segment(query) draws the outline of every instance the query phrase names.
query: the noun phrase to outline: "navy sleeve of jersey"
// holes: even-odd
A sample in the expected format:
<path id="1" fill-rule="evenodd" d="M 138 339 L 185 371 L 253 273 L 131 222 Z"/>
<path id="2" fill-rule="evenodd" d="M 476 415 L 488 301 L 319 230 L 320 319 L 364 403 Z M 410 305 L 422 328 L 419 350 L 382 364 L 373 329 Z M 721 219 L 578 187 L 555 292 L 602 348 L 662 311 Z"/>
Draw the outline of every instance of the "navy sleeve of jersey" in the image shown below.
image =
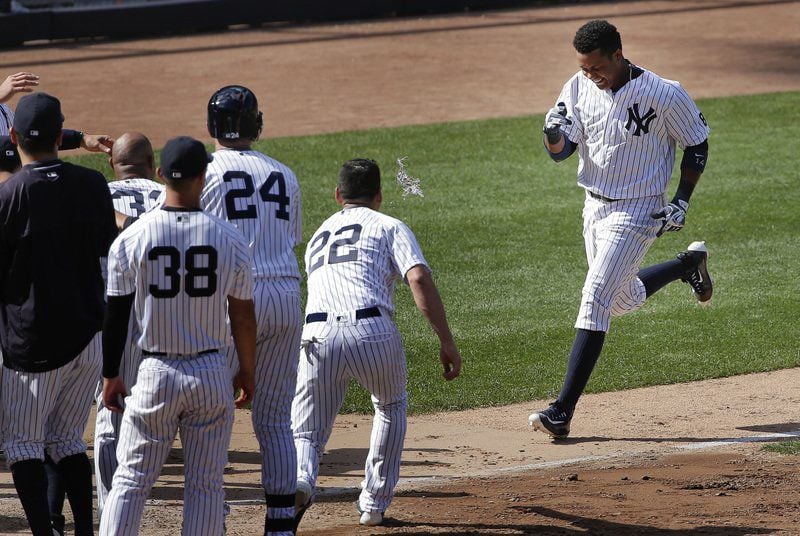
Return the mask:
<path id="1" fill-rule="evenodd" d="M 102 334 L 103 359 L 102 374 L 104 378 L 113 378 L 118 376 L 122 356 L 127 339 L 128 324 L 134 300 L 135 293 L 122 296 L 108 296 Z"/>

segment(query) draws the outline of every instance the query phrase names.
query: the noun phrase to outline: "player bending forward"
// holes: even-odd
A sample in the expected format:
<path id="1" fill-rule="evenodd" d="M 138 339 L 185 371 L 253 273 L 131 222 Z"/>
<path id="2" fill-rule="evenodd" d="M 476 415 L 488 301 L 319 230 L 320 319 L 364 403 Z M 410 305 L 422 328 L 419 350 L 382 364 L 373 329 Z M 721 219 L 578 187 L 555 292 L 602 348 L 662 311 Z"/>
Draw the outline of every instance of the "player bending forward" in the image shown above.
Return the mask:
<path id="1" fill-rule="evenodd" d="M 398 479 L 406 424 L 407 395 L 406 391 L 407 369 L 400 335 L 393 321 L 393 296 L 396 280 L 401 278 L 408 282 L 417 306 L 439 337 L 441 362 L 446 380 L 452 380 L 460 374 L 461 357 L 449 329 L 443 305 L 427 264 L 413 234 L 403 222 L 378 212 L 382 199 L 379 168 L 373 160 L 355 159 L 344 163 L 334 197 L 343 208 L 324 222 L 308 243 L 305 260 L 308 277 L 308 299 L 296 393 L 292 409 L 292 421 L 298 460 L 296 524 L 313 500 L 320 459 L 351 377 L 371 393 L 375 412 L 370 448 L 366 462 L 366 473 L 357 505 L 361 525 L 379 525 L 391 502 Z"/>
<path id="2" fill-rule="evenodd" d="M 138 534 L 144 504 L 168 454 L 176 433 L 180 430 L 186 461 L 185 473 L 183 535 L 223 535 L 224 527 L 223 474 L 233 422 L 234 399 L 227 359 L 218 349 L 228 345 L 231 331 L 239 359 L 239 370 L 233 385 L 243 391 L 235 403 L 240 407 L 252 399 L 254 384 L 255 319 L 252 297 L 253 285 L 249 247 L 235 227 L 200 210 L 200 198 L 207 164 L 211 159 L 200 142 L 185 136 L 170 140 L 163 149 L 158 175 L 166 184 L 165 203 L 124 230 L 110 248 L 108 274 L 108 310 L 103 332 L 103 402 L 108 409 L 123 412 L 119 398 L 127 393 L 118 373 L 125 344 L 131 308 L 134 302 L 142 356 L 136 383 L 126 400 L 118 443 L 118 465 L 102 515 L 99 533 L 118 536 Z"/>
<path id="3" fill-rule="evenodd" d="M 623 57 L 621 39 L 615 27 L 604 20 L 593 20 L 578 29 L 573 41 L 580 69 L 563 87 L 556 106 L 547 114 L 544 135 L 545 148 L 555 161 L 564 160 L 577 150 L 579 155 L 578 182 L 587 192 L 583 212 L 583 234 L 589 268 L 583 288 L 580 309 L 575 326 L 577 331 L 568 364 L 566 377 L 559 397 L 548 409 L 530 415 L 529 422 L 534 428 L 559 439 L 568 436 L 573 412 L 600 354 L 612 317 L 632 312 L 642 306 L 647 298 L 668 283 L 680 279 L 690 284 L 698 301 L 704 304 L 711 299 L 713 287 L 707 269 L 707 250 L 703 242 L 694 242 L 675 259 L 639 270 L 640 265 L 648 249 L 663 232 L 678 231 L 683 227 L 690 196 L 704 169 L 708 150 L 707 138 L 709 130 L 703 115 L 680 84 L 660 77 L 633 64 Z M 666 204 L 665 192 L 674 164 L 676 144 L 684 148 L 679 185 L 672 201 Z"/>

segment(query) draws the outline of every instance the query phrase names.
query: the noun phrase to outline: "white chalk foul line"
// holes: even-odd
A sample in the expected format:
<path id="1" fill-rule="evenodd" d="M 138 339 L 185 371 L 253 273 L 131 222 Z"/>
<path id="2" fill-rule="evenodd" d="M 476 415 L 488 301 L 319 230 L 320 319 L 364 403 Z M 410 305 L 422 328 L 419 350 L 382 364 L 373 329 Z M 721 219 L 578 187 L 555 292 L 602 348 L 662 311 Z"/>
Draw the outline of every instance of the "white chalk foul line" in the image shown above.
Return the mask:
<path id="1" fill-rule="evenodd" d="M 521 473 L 539 469 L 546 469 L 569 466 L 584 463 L 601 461 L 644 454 L 648 451 L 630 451 L 603 455 L 595 455 L 559 460 L 546 461 L 510 467 L 504 467 L 449 476 L 405 477 L 401 478 L 396 489 L 400 490 L 412 488 L 427 484 L 436 484 L 440 485 L 466 478 L 475 478 L 488 477 L 506 474 Z M 800 430 L 783 433 L 777 433 L 765 435 L 749 436 L 683 444 L 667 448 L 667 450 L 704 450 L 739 444 L 769 442 L 800 437 Z M 318 495 L 326 497 L 333 497 L 353 493 L 354 487 L 329 487 L 320 489 Z M 230 506 L 238 506 L 264 504 L 264 499 L 241 500 L 227 501 Z"/>

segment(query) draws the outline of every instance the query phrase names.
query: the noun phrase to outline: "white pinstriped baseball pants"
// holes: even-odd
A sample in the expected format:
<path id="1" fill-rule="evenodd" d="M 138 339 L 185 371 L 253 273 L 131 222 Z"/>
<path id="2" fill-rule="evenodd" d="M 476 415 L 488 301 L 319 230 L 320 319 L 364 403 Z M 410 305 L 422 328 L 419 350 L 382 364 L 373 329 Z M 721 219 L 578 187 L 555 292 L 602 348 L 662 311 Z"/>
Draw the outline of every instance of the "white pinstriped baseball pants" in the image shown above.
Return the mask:
<path id="1" fill-rule="evenodd" d="M 252 405 L 252 418 L 254 430 L 259 443 L 262 457 L 262 485 L 266 493 L 272 495 L 290 495 L 295 493 L 297 477 L 296 468 L 296 452 L 292 436 L 291 419 L 291 409 L 296 383 L 302 321 L 299 280 L 292 278 L 256 279 L 254 298 L 258 328 L 256 355 L 256 391 Z M 227 351 L 229 363 L 233 372 L 239 369 L 234 347 L 229 347 Z"/>
<path id="2" fill-rule="evenodd" d="M 98 332 L 80 354 L 67 364 L 55 370 L 35 373 L 11 370 L 3 366 L 0 372 L 2 376 L 2 407 L 4 411 L 3 449 L 9 466 L 19 461 L 33 459 L 44 460 L 45 450 L 56 464 L 63 458 L 86 452 L 86 446 L 83 437 L 91 406 L 93 390 L 99 378 L 102 358 L 100 333 Z"/>
<path id="3" fill-rule="evenodd" d="M 375 413 L 359 503 L 363 511 L 384 511 L 389 507 L 399 478 L 401 457 L 406 429 L 407 396 L 406 391 L 407 367 L 400 334 L 391 319 L 385 316 L 356 320 L 353 312 L 329 314 L 328 321 L 305 324 L 302 337 L 305 348 L 301 352 L 296 395 L 292 409 L 292 422 L 298 459 L 298 478 L 308 482 L 314 487 L 318 476 L 320 461 L 351 377 L 371 393 Z M 345 316 L 342 321 L 335 321 L 336 316 Z"/>
<path id="4" fill-rule="evenodd" d="M 634 311 L 643 305 L 646 298 L 645 286 L 636 276 L 645 255 L 655 240 L 660 223 L 649 216 L 665 204 L 663 196 L 609 202 L 592 198 L 587 192 L 583 212 L 583 233 L 587 259 L 589 267 L 583 288 L 580 308 L 575 325 L 578 329 L 608 332 L 611 318 Z"/>
<path id="5" fill-rule="evenodd" d="M 101 518 L 105 501 L 111 489 L 112 479 L 117 466 L 116 450 L 122 416 L 105 408 L 102 398 L 102 378 L 99 383 L 95 394 L 96 406 L 96 417 L 94 443 L 94 453 L 95 475 L 97 498 L 97 518 Z M 132 313 L 128 329 L 128 337 L 120 365 L 120 376 L 129 391 L 135 385 L 138 368 L 141 357 L 141 350 L 135 342 L 139 334 L 138 327 Z"/>
<path id="6" fill-rule="evenodd" d="M 224 529 L 224 506 L 223 473 L 233 422 L 233 390 L 225 357 L 220 352 L 178 359 L 144 356 L 139 367 L 137 382 L 126 399 L 117 450 L 118 467 L 113 478 L 111 491 L 106 500 L 100 524 L 100 534 L 119 536 L 138 534 L 145 502 L 165 462 L 177 432 L 181 434 L 185 463 L 184 505 L 182 534 L 186 536 L 220 536 Z"/>

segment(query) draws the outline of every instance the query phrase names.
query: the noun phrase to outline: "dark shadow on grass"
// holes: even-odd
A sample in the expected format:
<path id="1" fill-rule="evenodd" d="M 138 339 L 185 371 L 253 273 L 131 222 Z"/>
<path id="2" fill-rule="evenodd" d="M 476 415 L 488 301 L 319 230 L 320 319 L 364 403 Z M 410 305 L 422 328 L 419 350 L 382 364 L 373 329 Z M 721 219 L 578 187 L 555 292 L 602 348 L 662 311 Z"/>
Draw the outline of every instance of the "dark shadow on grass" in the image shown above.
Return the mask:
<path id="1" fill-rule="evenodd" d="M 112 60 L 124 58 L 186 54 L 250 48 L 273 47 L 321 42 L 381 38 L 434 33 L 546 24 L 575 21 L 585 22 L 586 16 L 563 16 L 539 17 L 533 16 L 515 17 L 522 20 L 507 20 L 488 23 L 479 23 L 417 29 L 351 33 L 297 37 L 293 36 L 280 41 L 268 41 L 187 47 L 168 50 L 148 50 L 136 49 L 108 54 L 97 53 L 78 58 L 68 58 L 34 61 L 19 61 L 0 63 L 0 68 L 18 68 L 35 69 L 41 66 L 56 64 L 79 63 L 101 60 Z M 797 3 L 799 0 L 743 0 L 720 5 L 697 3 L 693 5 L 684 4 L 682 9 L 642 9 L 613 15 L 615 19 L 646 16 L 664 16 L 677 13 L 713 11 L 751 6 Z M 65 45 L 35 45 L 28 48 L 47 47 L 66 49 L 78 49 L 84 47 L 86 43 L 73 43 Z M 262 30 L 272 33 L 295 30 L 297 25 L 288 24 L 280 26 L 274 25 Z M 496 13 L 505 15 L 509 12 L 505 11 L 489 13 L 485 17 L 490 18 Z M 322 33 L 325 26 L 314 26 Z M 368 24 L 374 24 L 375 20 L 363 21 Z M 90 41 L 89 46 L 97 43 Z M 457 14 L 450 17 L 461 16 Z"/>
<path id="2" fill-rule="evenodd" d="M 385 518 L 384 525 L 389 528 L 407 528 L 420 527 L 418 531 L 402 531 L 405 536 L 422 536 L 431 534 L 476 535 L 491 534 L 509 531 L 515 534 L 526 534 L 542 536 L 570 536 L 574 535 L 613 536 L 638 536 L 642 535 L 655 536 L 739 536 L 774 533 L 774 529 L 759 527 L 740 527 L 705 525 L 684 529 L 668 529 L 632 523 L 627 523 L 577 516 L 538 506 L 516 506 L 512 508 L 523 514 L 530 514 L 547 518 L 540 523 L 533 522 L 521 523 L 488 523 L 484 522 L 468 523 L 415 522 L 396 519 L 389 517 Z M 554 527 L 547 521 L 556 519 L 569 523 L 570 527 Z"/>

